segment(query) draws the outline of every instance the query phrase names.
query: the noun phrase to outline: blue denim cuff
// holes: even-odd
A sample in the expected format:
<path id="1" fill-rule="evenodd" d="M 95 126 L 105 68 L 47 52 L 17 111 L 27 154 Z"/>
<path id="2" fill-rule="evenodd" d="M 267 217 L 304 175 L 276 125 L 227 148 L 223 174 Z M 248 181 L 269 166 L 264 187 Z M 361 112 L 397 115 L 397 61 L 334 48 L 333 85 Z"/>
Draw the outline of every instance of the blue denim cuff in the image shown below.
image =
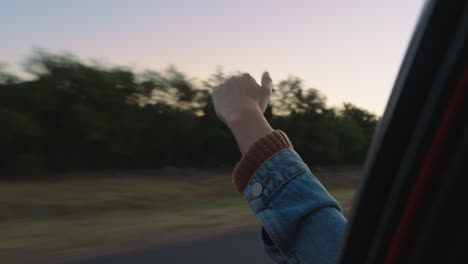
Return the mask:
<path id="1" fill-rule="evenodd" d="M 270 159 L 266 160 L 252 176 L 243 192 L 244 197 L 246 198 L 251 208 L 255 212 L 260 211 L 265 204 L 275 193 L 278 190 L 285 184 L 296 176 L 310 169 L 307 166 L 293 149 L 285 149 L 273 155 Z"/>
<path id="2" fill-rule="evenodd" d="M 293 149 L 285 149 L 275 154 L 267 160 L 255 171 L 244 190 L 243 194 L 262 225 L 262 236 L 264 245 L 267 252 L 277 263 L 335 263 L 337 253 L 346 221 L 342 214 L 340 205 L 328 192 L 320 182 L 310 171 L 308 167 Z"/>

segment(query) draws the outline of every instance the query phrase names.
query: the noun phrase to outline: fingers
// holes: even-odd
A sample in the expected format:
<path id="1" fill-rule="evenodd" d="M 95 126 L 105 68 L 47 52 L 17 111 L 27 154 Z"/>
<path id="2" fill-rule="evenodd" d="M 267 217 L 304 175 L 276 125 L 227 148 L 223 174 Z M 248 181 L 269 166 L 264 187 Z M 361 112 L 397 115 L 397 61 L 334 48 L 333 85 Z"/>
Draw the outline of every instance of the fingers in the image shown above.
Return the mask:
<path id="1" fill-rule="evenodd" d="M 247 83 L 251 84 L 254 87 L 259 87 L 259 86 L 256 81 L 250 74 L 246 73 L 244 73 L 240 78 Z"/>
<path id="2" fill-rule="evenodd" d="M 255 86 L 252 87 L 260 87 L 253 77 L 249 74 L 245 73 L 241 75 L 236 75 L 231 77 L 224 82 L 221 86 L 223 85 L 230 86 L 239 82 L 248 83 Z M 262 83 L 261 87 L 270 90 L 272 89 L 272 81 L 270 77 L 268 72 L 264 72 L 262 76 Z"/>
<path id="3" fill-rule="evenodd" d="M 266 89 L 272 90 L 272 80 L 268 72 L 266 71 L 265 71 L 262 76 L 261 84 L 262 88 L 268 88 Z"/>
<path id="4" fill-rule="evenodd" d="M 241 78 L 246 79 L 246 80 L 253 79 L 253 78 L 249 73 L 245 73 L 241 75 Z"/>

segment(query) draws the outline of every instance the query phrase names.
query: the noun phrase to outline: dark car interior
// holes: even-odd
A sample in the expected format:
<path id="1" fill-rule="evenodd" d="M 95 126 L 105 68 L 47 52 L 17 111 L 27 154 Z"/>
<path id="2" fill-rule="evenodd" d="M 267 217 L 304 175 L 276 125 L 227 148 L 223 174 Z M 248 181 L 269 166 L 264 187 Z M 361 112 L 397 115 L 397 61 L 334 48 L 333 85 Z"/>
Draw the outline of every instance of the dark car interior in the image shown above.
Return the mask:
<path id="1" fill-rule="evenodd" d="M 467 251 L 463 249 L 468 234 L 466 206 L 464 204 L 465 189 L 467 185 L 468 111 L 468 66 L 467 62 L 468 44 L 468 1 L 427 1 L 412 39 L 411 43 L 401 67 L 383 118 L 374 137 L 367 161 L 365 172 L 365 180 L 357 196 L 340 257 L 339 263 L 465 263 L 468 259 Z"/>

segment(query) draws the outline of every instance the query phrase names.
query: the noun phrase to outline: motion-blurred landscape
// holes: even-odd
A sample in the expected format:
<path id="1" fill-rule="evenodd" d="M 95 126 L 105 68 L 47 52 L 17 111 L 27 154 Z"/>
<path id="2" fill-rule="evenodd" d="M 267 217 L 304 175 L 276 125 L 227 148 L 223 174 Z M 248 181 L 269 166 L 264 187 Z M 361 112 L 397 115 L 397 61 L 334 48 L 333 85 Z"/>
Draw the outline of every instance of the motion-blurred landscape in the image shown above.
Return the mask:
<path id="1" fill-rule="evenodd" d="M 234 74 L 219 70 L 206 80 L 193 78 L 172 67 L 162 72 L 150 71 L 136 72 L 130 67 L 116 66 L 83 61 L 73 55 L 35 51 L 27 60 L 23 76 L 14 75 L 4 68 L 0 72 L 0 191 L 2 195 L 0 215 L 0 228 L 2 235 L 0 246 L 0 258 L 9 263 L 59 263 L 90 256 L 150 245 L 156 247 L 170 241 L 183 241 L 255 227 L 257 222 L 244 201 L 231 185 L 231 170 L 240 157 L 235 141 L 226 127 L 216 118 L 210 95 L 211 89 Z M 326 99 L 317 89 L 306 87 L 299 77 L 292 76 L 284 80 L 276 80 L 273 97 L 265 115 L 274 128 L 287 132 L 299 153 L 323 183 L 340 202 L 347 213 L 359 180 L 360 170 L 379 117 L 350 103 L 345 103 L 339 108 L 327 106 Z"/>
<path id="2" fill-rule="evenodd" d="M 216 116 L 210 94 L 213 88 L 234 75 L 247 72 L 258 80 L 263 71 L 268 70 L 273 80 L 273 93 L 265 115 L 273 128 L 285 131 L 313 173 L 343 206 L 345 216 L 349 216 L 352 200 L 360 181 L 362 167 L 375 130 L 382 114 L 424 0 L 358 1 L 316 1 L 305 0 L 283 1 L 153 0 L 121 1 L 117 0 L 39 1 L 3 0 L 0 9 L 0 183 L 0 264 L 4 264 L 202 263 L 271 263 L 262 248 L 259 224 L 242 196 L 232 187 L 231 172 L 241 156 L 231 132 Z"/>

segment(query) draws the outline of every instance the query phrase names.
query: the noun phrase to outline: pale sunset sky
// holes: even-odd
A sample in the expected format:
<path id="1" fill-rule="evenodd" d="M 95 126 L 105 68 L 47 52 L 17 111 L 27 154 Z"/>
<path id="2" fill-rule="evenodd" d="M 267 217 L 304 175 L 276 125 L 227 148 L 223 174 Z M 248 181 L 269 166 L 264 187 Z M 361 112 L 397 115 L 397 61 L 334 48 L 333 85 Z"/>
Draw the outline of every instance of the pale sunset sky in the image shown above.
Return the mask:
<path id="1" fill-rule="evenodd" d="M 0 62 L 6 63 L 13 69 L 32 53 L 33 48 L 41 48 L 51 52 L 68 51 L 83 59 L 98 59 L 110 64 L 129 65 L 139 71 L 145 69 L 162 70 L 172 64 L 192 78 L 205 79 L 220 66 L 227 72 L 238 70 L 251 73 L 258 81 L 263 70 L 268 70 L 274 82 L 294 74 L 303 79 L 308 87 L 318 88 L 327 98 L 329 105 L 337 106 L 344 102 L 351 102 L 378 114 L 382 114 L 415 25 L 425 0 L 249 0 L 166 0 L 0 0 Z"/>

